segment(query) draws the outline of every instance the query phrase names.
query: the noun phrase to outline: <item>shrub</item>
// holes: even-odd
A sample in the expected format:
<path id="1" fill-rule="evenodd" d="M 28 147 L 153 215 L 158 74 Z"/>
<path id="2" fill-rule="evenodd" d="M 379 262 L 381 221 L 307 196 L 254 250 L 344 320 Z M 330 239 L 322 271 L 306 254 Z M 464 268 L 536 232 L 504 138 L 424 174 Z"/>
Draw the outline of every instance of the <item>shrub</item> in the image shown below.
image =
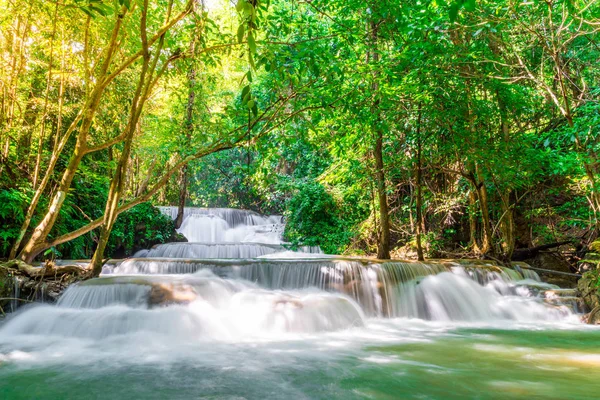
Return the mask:
<path id="1" fill-rule="evenodd" d="M 320 183 L 307 183 L 301 187 L 295 195 L 287 202 L 285 215 L 286 219 L 286 228 L 284 236 L 293 246 L 303 245 L 312 246 L 320 246 L 324 252 L 332 254 L 339 254 L 348 244 L 353 234 L 349 222 L 342 219 L 343 211 L 331 194 Z"/>

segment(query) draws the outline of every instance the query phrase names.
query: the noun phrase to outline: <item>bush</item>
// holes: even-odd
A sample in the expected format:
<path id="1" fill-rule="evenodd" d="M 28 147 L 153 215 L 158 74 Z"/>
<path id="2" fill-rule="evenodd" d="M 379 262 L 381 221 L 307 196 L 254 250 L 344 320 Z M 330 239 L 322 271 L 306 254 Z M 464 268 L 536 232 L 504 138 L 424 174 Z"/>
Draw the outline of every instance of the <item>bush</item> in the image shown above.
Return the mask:
<path id="1" fill-rule="evenodd" d="M 284 236 L 287 241 L 291 242 L 293 246 L 303 245 L 312 246 L 320 246 L 323 251 L 330 254 L 339 254 L 348 244 L 353 235 L 349 222 L 342 219 L 343 211 L 331 194 L 327 192 L 324 186 L 318 183 L 307 183 L 287 202 L 286 211 L 286 228 Z"/>
<path id="2" fill-rule="evenodd" d="M 106 255 L 112 257 L 124 257 L 132 255 L 135 251 L 146 248 L 149 248 L 156 244 L 173 241 L 176 235 L 174 221 L 169 217 L 162 214 L 158 208 L 153 207 L 151 203 L 142 203 L 119 215 L 112 230 L 107 247 Z"/>
<path id="3" fill-rule="evenodd" d="M 18 188 L 12 188 L 8 189 L 0 190 L 0 226 L 3 226 L 0 230 L 0 258 L 6 258 L 14 241 L 18 236 L 21 225 L 25 219 L 25 215 L 30 199 L 29 194 L 25 191 Z"/>

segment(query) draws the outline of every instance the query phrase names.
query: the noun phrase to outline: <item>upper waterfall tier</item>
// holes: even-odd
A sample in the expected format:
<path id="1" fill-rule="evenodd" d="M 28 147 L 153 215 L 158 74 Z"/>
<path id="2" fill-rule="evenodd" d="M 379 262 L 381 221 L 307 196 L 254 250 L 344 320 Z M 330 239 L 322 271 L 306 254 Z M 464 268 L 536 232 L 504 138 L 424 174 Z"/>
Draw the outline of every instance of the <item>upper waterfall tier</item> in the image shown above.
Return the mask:
<path id="1" fill-rule="evenodd" d="M 282 243 L 282 237 L 285 225 L 282 216 L 263 216 L 252 211 L 222 208 L 207 208 L 185 207 L 184 212 L 184 219 L 178 232 L 182 234 L 191 242 L 199 242 L 210 243 L 225 242 L 236 243 L 247 242 L 277 244 Z M 158 207 L 163 214 L 175 219 L 178 211 L 178 207 Z"/>
<path id="2" fill-rule="evenodd" d="M 254 258 L 278 253 L 286 251 L 286 248 L 278 244 L 256 243 L 201 243 L 185 242 L 183 243 L 168 243 L 158 245 L 149 250 L 140 250 L 133 256 L 136 258 L 153 258 L 157 257 L 166 258 L 207 259 L 217 258 L 218 259 L 231 259 L 235 258 L 239 259 Z M 320 253 L 319 247 L 302 247 L 298 250 L 305 253 Z"/>

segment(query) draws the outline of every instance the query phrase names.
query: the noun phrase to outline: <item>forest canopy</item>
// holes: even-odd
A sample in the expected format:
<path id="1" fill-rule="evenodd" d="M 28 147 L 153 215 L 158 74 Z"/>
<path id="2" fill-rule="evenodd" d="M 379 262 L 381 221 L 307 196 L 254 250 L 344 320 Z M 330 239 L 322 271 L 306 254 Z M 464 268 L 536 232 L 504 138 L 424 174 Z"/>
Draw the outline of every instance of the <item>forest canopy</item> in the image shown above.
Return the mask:
<path id="1" fill-rule="evenodd" d="M 97 273 L 105 257 L 129 255 L 141 239 L 146 245 L 166 241 L 181 222 L 182 211 L 172 226 L 151 205 L 234 207 L 287 216 L 286 239 L 293 245 L 319 245 L 329 253 L 366 254 L 383 258 L 469 255 L 511 259 L 515 250 L 566 240 L 585 247 L 597 237 L 600 220 L 600 144 L 600 1 L 561 0 L 341 1 L 191 0 L 0 0 L 0 258 L 19 258 L 27 262 L 47 257 L 90 258 Z"/>

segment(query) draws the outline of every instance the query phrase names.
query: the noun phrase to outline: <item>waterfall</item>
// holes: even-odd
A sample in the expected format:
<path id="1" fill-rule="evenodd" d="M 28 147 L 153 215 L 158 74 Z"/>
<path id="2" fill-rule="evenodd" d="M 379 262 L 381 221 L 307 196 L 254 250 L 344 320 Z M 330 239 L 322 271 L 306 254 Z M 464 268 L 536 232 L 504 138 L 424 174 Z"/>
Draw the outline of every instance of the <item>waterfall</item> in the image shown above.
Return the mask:
<path id="1" fill-rule="evenodd" d="M 184 218 L 181 226 L 177 231 L 185 236 L 189 242 L 203 242 L 207 243 L 230 242 L 255 242 L 276 244 L 281 242 L 284 226 L 282 216 L 263 216 L 255 212 L 244 210 L 217 208 L 200 208 L 190 207 L 184 209 Z M 178 207 L 159 207 L 162 213 L 175 220 L 178 212 Z"/>
<path id="2" fill-rule="evenodd" d="M 16 316 L 4 330 L 4 334 L 20 334 L 53 335 L 99 339 L 111 336 L 147 331 L 186 339 L 192 337 L 210 339 L 240 339 L 247 335 L 294 333 L 311 333 L 344 329 L 365 325 L 363 311 L 351 298 L 337 293 L 329 293 L 313 289 L 282 291 L 264 289 L 249 282 L 219 278 L 206 270 L 194 275 L 180 276 L 122 276 L 97 278 L 69 287 L 56 306 L 41 306 Z M 177 296 L 184 292 L 193 294 L 183 299 Z M 171 296 L 165 301 L 165 293 Z"/>
<path id="3" fill-rule="evenodd" d="M 525 296 L 504 295 L 492 285 L 483 286 L 461 270 L 453 272 L 444 272 L 434 276 L 429 276 L 417 281 L 413 281 L 401 284 L 396 287 L 397 295 L 392 306 L 394 316 L 426 319 L 438 321 L 474 321 L 507 320 L 527 321 L 534 320 L 559 320 L 571 314 L 566 307 L 552 307 Z"/>
<path id="4" fill-rule="evenodd" d="M 105 266 L 101 277 L 70 286 L 55 305 L 34 307 L 15 316 L 2 327 L 2 334 L 32 334 L 96 339 L 133 333 L 152 332 L 182 341 L 189 337 L 210 340 L 244 340 L 248 337 L 268 337 L 289 334 L 327 332 L 365 326 L 369 320 L 382 318 L 405 318 L 451 322 L 461 321 L 474 322 L 504 320 L 527 321 L 564 320 L 573 314 L 555 295 L 550 302 L 545 294 L 557 287 L 541 283 L 535 272 L 499 267 L 488 261 L 479 260 L 411 262 L 325 255 L 317 248 L 305 247 L 292 252 L 282 240 L 283 220 L 278 216 L 264 217 L 250 211 L 190 208 L 185 210 L 182 232 L 203 242 L 167 243 L 140 252 L 134 257 Z M 163 207 L 162 212 L 172 217 L 176 216 L 176 207 Z"/>
<path id="5" fill-rule="evenodd" d="M 185 242 L 183 243 L 168 243 L 158 245 L 149 250 L 142 250 L 136 253 L 133 257 L 142 258 L 169 258 L 202 259 L 210 258 L 225 259 L 256 258 L 262 256 L 286 251 L 286 248 L 279 244 L 257 243 L 194 243 Z M 309 253 L 320 252 L 319 248 L 307 247 L 301 247 L 298 251 Z"/>
<path id="6" fill-rule="evenodd" d="M 11 307 L 10 307 L 12 312 L 16 311 L 19 306 L 20 291 L 21 283 L 18 277 L 19 276 L 14 275 L 13 278 L 13 298 L 10 303 Z"/>

